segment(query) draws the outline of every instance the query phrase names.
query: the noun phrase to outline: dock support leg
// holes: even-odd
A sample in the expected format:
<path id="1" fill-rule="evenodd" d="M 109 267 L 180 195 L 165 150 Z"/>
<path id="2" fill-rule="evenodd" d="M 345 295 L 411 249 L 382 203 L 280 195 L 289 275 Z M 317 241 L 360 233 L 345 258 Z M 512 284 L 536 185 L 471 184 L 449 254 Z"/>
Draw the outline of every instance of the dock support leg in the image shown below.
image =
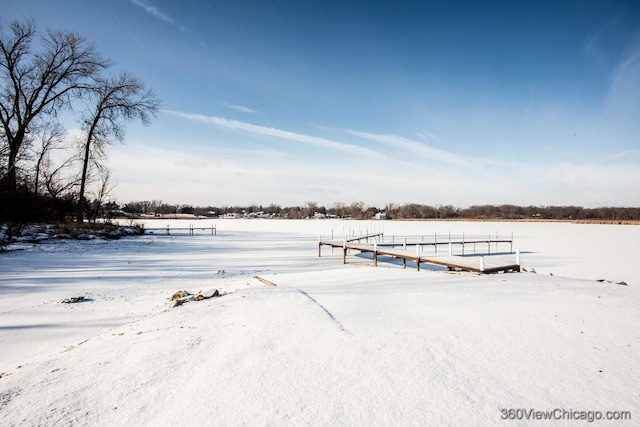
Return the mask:
<path id="1" fill-rule="evenodd" d="M 374 246 L 373 251 L 373 256 L 374 266 L 378 267 L 377 266 L 377 243 L 378 242 L 374 241 L 373 246 Z"/>
<path id="2" fill-rule="evenodd" d="M 406 269 L 406 263 L 407 259 L 403 257 L 403 269 Z"/>
<path id="3" fill-rule="evenodd" d="M 343 264 L 346 264 L 347 246 L 346 245 L 346 237 L 343 242 Z"/>
<path id="4" fill-rule="evenodd" d="M 465 236 L 463 231 L 462 238 L 462 256 L 466 255 L 465 254 Z"/>

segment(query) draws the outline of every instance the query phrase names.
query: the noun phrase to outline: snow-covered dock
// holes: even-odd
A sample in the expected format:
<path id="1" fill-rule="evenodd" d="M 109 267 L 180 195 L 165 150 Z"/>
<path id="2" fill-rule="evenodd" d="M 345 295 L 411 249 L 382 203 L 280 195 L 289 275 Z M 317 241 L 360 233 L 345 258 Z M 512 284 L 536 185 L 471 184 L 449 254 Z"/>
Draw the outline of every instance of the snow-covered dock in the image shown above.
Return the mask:
<path id="1" fill-rule="evenodd" d="M 376 234 L 349 238 L 341 241 L 332 240 L 328 241 L 320 240 L 318 244 L 318 256 L 322 255 L 321 250 L 322 246 L 328 246 L 332 248 L 342 248 L 343 263 L 346 263 L 348 251 L 358 251 L 362 253 L 372 253 L 373 261 L 377 267 L 378 256 L 387 256 L 402 260 L 404 269 L 408 260 L 414 261 L 417 269 L 420 270 L 420 264 L 429 264 L 443 266 L 451 270 L 461 270 L 487 274 L 492 273 L 511 271 L 520 271 L 520 254 L 517 250 L 514 256 L 506 257 L 502 254 L 490 253 L 491 244 L 506 243 L 510 245 L 509 253 L 512 254 L 513 239 L 482 239 L 452 240 L 445 242 L 436 240 L 432 242 L 418 241 L 411 243 L 404 239 L 402 243 L 390 242 L 377 242 L 382 234 Z M 488 250 L 487 255 L 475 256 L 464 256 L 464 246 L 471 243 L 474 247 L 478 244 L 487 244 Z M 437 254 L 437 245 L 448 245 L 448 254 Z M 453 245 L 462 245 L 462 255 L 453 255 Z M 424 246 L 434 246 L 435 254 L 426 254 L 422 252 Z M 361 243 L 362 240 L 373 240 L 373 243 Z M 415 246 L 415 250 L 406 249 L 411 246 Z"/>

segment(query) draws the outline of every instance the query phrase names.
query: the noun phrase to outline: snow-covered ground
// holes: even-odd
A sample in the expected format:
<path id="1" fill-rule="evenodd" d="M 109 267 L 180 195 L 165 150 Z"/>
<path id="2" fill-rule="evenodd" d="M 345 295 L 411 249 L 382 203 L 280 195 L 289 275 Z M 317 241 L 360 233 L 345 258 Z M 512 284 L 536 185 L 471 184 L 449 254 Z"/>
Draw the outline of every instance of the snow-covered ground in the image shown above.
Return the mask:
<path id="1" fill-rule="evenodd" d="M 631 421 L 598 421 L 598 425 L 637 425 L 640 414 L 640 270 L 640 226 L 580 225 L 561 223 L 386 222 L 262 220 L 216 220 L 217 236 L 200 230 L 195 236 L 155 234 L 112 241 L 49 241 L 0 255 L 0 425 L 576 425 L 589 424 L 580 417 L 629 416 L 607 411 L 630 411 Z M 408 236 L 514 236 L 514 248 L 522 251 L 522 263 L 538 272 L 489 275 L 406 268 L 381 260 L 374 268 L 370 258 L 351 255 L 343 266 L 341 254 L 326 247 L 319 258 L 317 240 L 367 232 L 384 232 L 386 241 Z M 193 292 L 216 288 L 227 295 L 172 308 L 171 294 L 184 288 Z M 171 226 L 209 227 L 213 221 L 171 221 Z M 169 221 L 148 220 L 146 227 L 164 227 Z M 83 296 L 86 301 L 64 305 L 62 299 Z M 267 287 L 256 275 L 278 285 Z M 554 420 L 531 420 L 551 415 Z"/>

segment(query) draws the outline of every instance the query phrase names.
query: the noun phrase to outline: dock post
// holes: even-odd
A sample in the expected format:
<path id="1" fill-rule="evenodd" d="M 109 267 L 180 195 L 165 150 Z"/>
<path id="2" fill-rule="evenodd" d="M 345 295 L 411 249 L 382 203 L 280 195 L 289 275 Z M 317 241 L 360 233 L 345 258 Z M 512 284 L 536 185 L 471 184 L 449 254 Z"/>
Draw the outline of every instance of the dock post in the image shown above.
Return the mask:
<path id="1" fill-rule="evenodd" d="M 343 240 L 343 264 L 346 264 L 346 259 L 347 251 L 346 244 L 346 240 L 347 239 Z"/>
<path id="2" fill-rule="evenodd" d="M 167 224 L 166 229 L 166 235 L 170 235 L 170 226 L 171 225 Z"/>
<path id="3" fill-rule="evenodd" d="M 434 233 L 434 244 L 435 254 L 437 254 L 437 235 L 438 234 Z"/>
<path id="4" fill-rule="evenodd" d="M 452 243 L 453 242 L 449 241 L 448 246 L 448 255 L 451 256 L 452 256 Z"/>
<path id="5" fill-rule="evenodd" d="M 518 248 L 516 251 L 516 264 L 519 268 L 521 264 L 520 263 L 521 259 L 520 261 L 520 251 Z"/>
<path id="6" fill-rule="evenodd" d="M 373 246 L 373 256 L 374 266 L 378 267 L 377 266 L 377 243 L 374 239 Z"/>
<path id="7" fill-rule="evenodd" d="M 403 249 L 407 250 L 406 249 L 407 245 L 407 241 L 405 237 L 403 240 Z"/>
<path id="8" fill-rule="evenodd" d="M 465 235 L 463 231 L 462 238 L 462 256 L 466 255 L 465 254 Z"/>
<path id="9" fill-rule="evenodd" d="M 318 243 L 318 256 L 321 257 L 321 248 L 322 244 L 320 240 Z"/>
<path id="10" fill-rule="evenodd" d="M 512 232 L 510 244 L 510 252 L 513 253 L 513 232 Z"/>
<path id="11" fill-rule="evenodd" d="M 418 245 L 416 245 L 416 265 L 417 271 L 420 271 L 420 246 Z"/>
<path id="12" fill-rule="evenodd" d="M 480 259 L 480 271 L 483 272 L 484 272 L 484 256 L 481 256 Z"/>

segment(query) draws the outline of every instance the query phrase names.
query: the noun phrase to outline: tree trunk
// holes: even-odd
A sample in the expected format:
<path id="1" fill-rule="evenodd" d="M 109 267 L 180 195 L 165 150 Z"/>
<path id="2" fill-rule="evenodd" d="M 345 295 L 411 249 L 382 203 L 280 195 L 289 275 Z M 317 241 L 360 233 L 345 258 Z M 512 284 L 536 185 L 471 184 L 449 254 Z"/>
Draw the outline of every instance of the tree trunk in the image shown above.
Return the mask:
<path id="1" fill-rule="evenodd" d="M 81 179 L 81 183 L 79 195 L 79 205 L 77 219 L 78 224 L 84 222 L 84 209 L 85 201 L 84 192 L 85 192 L 87 176 L 91 150 L 91 143 L 94 137 L 98 124 L 103 117 L 100 109 L 94 118 L 91 126 L 87 134 L 84 150 L 83 169 Z"/>
<path id="2" fill-rule="evenodd" d="M 84 195 L 86 184 L 86 180 L 90 155 L 91 136 L 89 135 L 86 142 L 85 147 L 83 163 L 83 168 L 81 178 L 81 183 L 80 187 L 78 208 L 77 221 L 78 223 L 82 223 L 84 220 L 84 211 L 85 199 Z"/>
<path id="3" fill-rule="evenodd" d="M 20 210 L 18 206 L 17 189 L 17 173 L 16 164 L 19 148 L 21 147 L 24 137 L 25 131 L 20 129 L 9 142 L 8 170 L 7 173 L 7 196 L 6 217 L 13 221 L 18 221 L 20 214 Z"/>

